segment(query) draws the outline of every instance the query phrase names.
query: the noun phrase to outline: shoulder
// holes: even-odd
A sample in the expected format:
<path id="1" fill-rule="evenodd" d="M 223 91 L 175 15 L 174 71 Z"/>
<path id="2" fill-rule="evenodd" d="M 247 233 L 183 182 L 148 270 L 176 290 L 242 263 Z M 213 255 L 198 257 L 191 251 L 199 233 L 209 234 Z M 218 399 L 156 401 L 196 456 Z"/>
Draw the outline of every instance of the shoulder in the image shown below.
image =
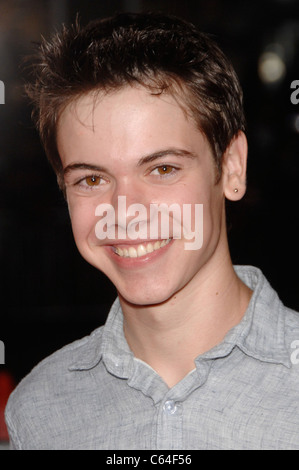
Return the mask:
<path id="1" fill-rule="evenodd" d="M 299 335 L 299 313 L 285 305 L 281 300 L 278 293 L 273 288 L 260 269 L 253 266 L 234 266 L 237 274 L 245 284 L 253 290 L 252 305 L 255 311 L 257 311 L 260 318 L 262 318 L 268 327 L 273 327 L 278 335 L 283 334 L 287 336 L 295 333 Z"/>
<path id="2" fill-rule="evenodd" d="M 282 311 L 282 318 L 284 322 L 285 338 L 285 347 L 289 350 L 290 354 L 290 358 L 293 365 L 299 364 L 299 312 L 296 311 L 287 307 L 283 306 Z M 298 359 L 294 359 L 297 357 L 298 355 Z"/>
<path id="3" fill-rule="evenodd" d="M 81 364 L 83 368 L 87 368 L 89 364 L 95 364 L 99 362 L 101 358 L 101 343 L 103 328 L 102 326 L 94 331 L 89 335 L 66 346 L 57 351 L 42 361 L 20 382 L 9 398 L 5 412 L 6 420 L 11 442 L 13 448 L 21 448 L 22 444 L 19 440 L 19 435 L 26 435 L 34 432 L 37 422 L 47 424 L 50 415 L 50 411 L 55 413 L 55 404 L 58 402 L 62 403 L 66 401 L 71 391 L 76 385 L 76 375 L 74 372 L 78 368 L 77 364 Z M 63 406 L 60 406 L 60 410 L 63 410 Z"/>
<path id="4" fill-rule="evenodd" d="M 287 307 L 283 305 L 283 314 L 285 325 L 286 331 L 290 333 L 295 331 L 299 333 L 299 312 Z"/>

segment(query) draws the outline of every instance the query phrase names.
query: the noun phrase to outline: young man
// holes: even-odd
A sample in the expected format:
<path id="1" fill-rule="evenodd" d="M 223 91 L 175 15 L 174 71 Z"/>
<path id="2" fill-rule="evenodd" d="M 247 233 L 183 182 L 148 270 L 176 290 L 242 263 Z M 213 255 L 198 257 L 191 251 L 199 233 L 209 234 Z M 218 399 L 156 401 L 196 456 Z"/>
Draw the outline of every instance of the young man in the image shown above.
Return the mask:
<path id="1" fill-rule="evenodd" d="M 225 198 L 237 201 L 245 194 L 247 147 L 240 85 L 230 63 L 210 38 L 182 20 L 156 14 L 123 15 L 96 22 L 81 29 L 78 25 L 62 32 L 41 45 L 35 69 L 35 80 L 28 92 L 34 101 L 41 138 L 67 200 L 76 244 L 83 257 L 107 275 L 117 288 L 118 297 L 111 309 L 105 326 L 57 352 L 38 365 L 21 383 L 10 397 L 6 413 L 12 448 L 23 449 L 299 449 L 299 414 L 298 403 L 299 369 L 292 359 L 299 335 L 299 314 L 284 307 L 260 271 L 253 267 L 233 267 L 229 253 L 225 222 Z M 169 218 L 163 218 L 165 207 Z"/>

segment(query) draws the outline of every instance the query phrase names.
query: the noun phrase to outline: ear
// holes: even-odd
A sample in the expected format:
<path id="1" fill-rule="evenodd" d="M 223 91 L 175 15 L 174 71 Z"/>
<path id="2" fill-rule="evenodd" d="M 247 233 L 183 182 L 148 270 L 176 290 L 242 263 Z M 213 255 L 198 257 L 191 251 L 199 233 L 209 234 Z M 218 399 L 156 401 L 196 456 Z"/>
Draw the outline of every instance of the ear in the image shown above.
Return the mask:
<path id="1" fill-rule="evenodd" d="M 248 148 L 246 136 L 241 130 L 232 140 L 223 156 L 222 171 L 222 177 L 223 191 L 226 198 L 233 201 L 240 200 L 244 195 L 246 191 L 246 180 L 247 158 Z"/>

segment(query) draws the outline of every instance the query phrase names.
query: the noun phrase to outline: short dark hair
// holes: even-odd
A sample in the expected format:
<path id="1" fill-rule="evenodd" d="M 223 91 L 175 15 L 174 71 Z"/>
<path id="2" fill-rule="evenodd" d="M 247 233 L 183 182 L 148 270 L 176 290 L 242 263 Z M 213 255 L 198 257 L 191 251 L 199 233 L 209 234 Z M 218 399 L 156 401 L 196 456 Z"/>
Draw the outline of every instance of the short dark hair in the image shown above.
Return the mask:
<path id="1" fill-rule="evenodd" d="M 107 92 L 129 85 L 140 84 L 146 87 L 154 94 L 166 92 L 175 94 L 179 91 L 184 104 L 209 142 L 220 176 L 221 172 L 222 155 L 235 135 L 241 130 L 245 131 L 245 121 L 243 109 L 243 95 L 238 78 L 229 60 L 210 36 L 197 30 L 195 26 L 179 18 L 158 13 L 146 13 L 136 14 L 122 13 L 106 19 L 100 19 L 90 22 L 86 27 L 81 27 L 78 21 L 70 27 L 65 26 L 48 41 L 42 40 L 32 65 L 33 79 L 26 89 L 34 105 L 34 116 L 45 150 L 62 186 L 62 165 L 57 148 L 56 137 L 57 126 L 60 114 L 70 102 L 90 91 L 103 90 Z"/>

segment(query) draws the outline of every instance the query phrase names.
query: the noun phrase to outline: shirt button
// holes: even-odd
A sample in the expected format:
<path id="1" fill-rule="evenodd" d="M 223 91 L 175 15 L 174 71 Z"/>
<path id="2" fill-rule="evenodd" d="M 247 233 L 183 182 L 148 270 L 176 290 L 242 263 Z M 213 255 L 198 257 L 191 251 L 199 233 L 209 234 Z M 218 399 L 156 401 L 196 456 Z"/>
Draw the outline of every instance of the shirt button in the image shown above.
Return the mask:
<path id="1" fill-rule="evenodd" d="M 177 407 L 174 401 L 173 400 L 169 400 L 164 403 L 163 409 L 166 414 L 171 415 L 177 412 Z"/>

